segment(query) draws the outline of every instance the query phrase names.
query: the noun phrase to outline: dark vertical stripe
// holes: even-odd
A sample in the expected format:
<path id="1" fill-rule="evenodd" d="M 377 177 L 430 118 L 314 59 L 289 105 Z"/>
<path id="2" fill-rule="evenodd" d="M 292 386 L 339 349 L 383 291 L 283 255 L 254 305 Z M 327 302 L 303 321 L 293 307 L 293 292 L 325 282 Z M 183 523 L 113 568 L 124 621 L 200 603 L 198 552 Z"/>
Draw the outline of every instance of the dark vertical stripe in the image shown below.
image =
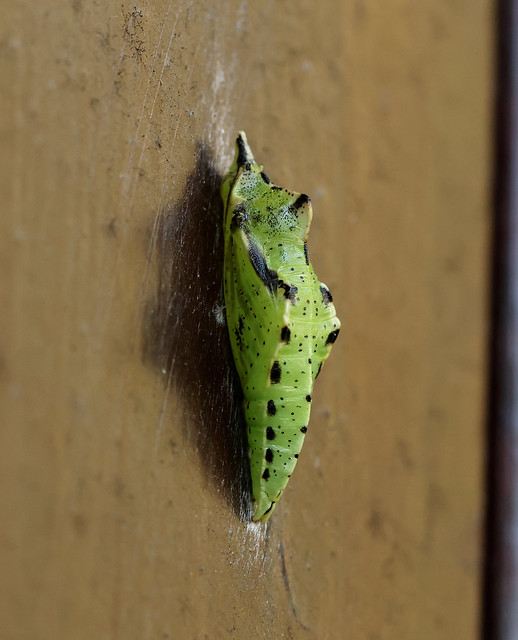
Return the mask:
<path id="1" fill-rule="evenodd" d="M 514 452 L 518 451 L 518 1 L 504 0 L 496 5 L 499 9 L 498 24 L 497 86 L 494 197 L 495 212 L 494 225 L 490 393 L 488 419 L 487 498 L 483 636 L 485 640 L 515 640 L 518 636 L 518 461 Z"/>

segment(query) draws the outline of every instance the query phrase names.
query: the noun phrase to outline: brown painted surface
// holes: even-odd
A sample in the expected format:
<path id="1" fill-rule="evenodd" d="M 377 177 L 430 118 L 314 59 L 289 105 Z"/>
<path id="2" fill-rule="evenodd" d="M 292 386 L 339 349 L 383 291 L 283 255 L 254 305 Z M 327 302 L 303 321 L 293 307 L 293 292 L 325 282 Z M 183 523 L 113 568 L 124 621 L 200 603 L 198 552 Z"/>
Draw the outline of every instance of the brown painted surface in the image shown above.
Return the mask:
<path id="1" fill-rule="evenodd" d="M 485 397 L 491 129 L 492 4 L 489 0 L 301 3 L 201 2 L 33 2 L 11 2 L 0 25 L 0 200 L 1 523 L 1 636 L 6 639 L 313 638 L 384 640 L 476 638 L 480 615 L 483 431 Z M 318 274 L 331 288 L 344 327 L 315 389 L 312 422 L 298 467 L 268 527 L 246 524 L 239 517 L 246 505 L 246 470 L 225 332 L 217 320 L 221 294 L 218 175 L 228 167 L 236 130 L 245 128 L 256 155 L 275 182 L 311 194 L 315 211 L 309 251 Z"/>

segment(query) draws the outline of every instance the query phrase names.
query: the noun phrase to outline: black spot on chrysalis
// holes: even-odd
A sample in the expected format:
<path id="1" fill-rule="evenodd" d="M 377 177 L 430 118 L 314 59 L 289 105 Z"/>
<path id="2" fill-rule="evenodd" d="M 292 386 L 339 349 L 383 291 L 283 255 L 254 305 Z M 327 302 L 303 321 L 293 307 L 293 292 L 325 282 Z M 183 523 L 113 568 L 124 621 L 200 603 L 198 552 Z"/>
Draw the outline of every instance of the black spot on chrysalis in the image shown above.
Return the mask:
<path id="1" fill-rule="evenodd" d="M 266 451 L 265 456 L 266 461 L 270 464 L 273 460 L 273 452 L 269 447 Z"/>
<path id="2" fill-rule="evenodd" d="M 263 172 L 260 173 L 262 174 L 260 174 L 263 180 L 266 184 L 270 184 L 270 180 L 268 176 Z"/>
<path id="3" fill-rule="evenodd" d="M 275 415 L 276 413 L 276 408 L 275 404 L 273 400 L 269 400 L 267 404 L 267 411 L 268 415 Z"/>
<path id="4" fill-rule="evenodd" d="M 237 228 L 241 228 L 244 220 L 246 216 L 246 209 L 243 203 L 240 203 L 234 208 L 231 220 L 231 227 L 233 230 Z"/>
<path id="5" fill-rule="evenodd" d="M 307 427 L 305 426 L 300 429 L 300 430 L 304 435 L 307 431 Z"/>
<path id="6" fill-rule="evenodd" d="M 267 427 L 266 434 L 267 439 L 270 440 L 270 441 L 275 439 L 275 430 L 271 426 Z"/>
<path id="7" fill-rule="evenodd" d="M 321 362 L 318 367 L 317 373 L 316 373 L 315 378 L 315 380 L 318 376 L 322 368 L 322 364 L 324 363 Z"/>
<path id="8" fill-rule="evenodd" d="M 307 394 L 309 395 L 306 395 L 306 400 L 307 402 L 311 402 L 312 400 L 312 399 L 311 395 Z"/>
<path id="9" fill-rule="evenodd" d="M 278 275 L 276 271 L 269 269 L 263 254 L 256 244 L 251 240 L 250 236 L 247 236 L 249 257 L 256 272 L 259 277 L 272 294 L 276 293 L 278 286 Z"/>
<path id="10" fill-rule="evenodd" d="M 296 296 L 298 292 L 298 287 L 291 285 L 280 280 L 278 284 L 282 288 L 284 289 L 284 296 L 289 299 L 292 305 L 295 305 L 296 301 Z"/>
<path id="11" fill-rule="evenodd" d="M 294 203 L 293 205 L 297 210 L 306 204 L 311 203 L 311 201 L 309 197 L 305 194 L 301 194 Z"/>
<path id="12" fill-rule="evenodd" d="M 270 373 L 270 379 L 272 384 L 276 384 L 280 382 L 281 376 L 281 368 L 279 362 L 280 361 L 275 361 L 272 366 Z"/>
<path id="13" fill-rule="evenodd" d="M 262 477 L 264 480 L 268 480 L 270 476 L 270 473 L 268 469 L 265 469 L 262 475 Z"/>
<path id="14" fill-rule="evenodd" d="M 286 326 L 281 329 L 281 340 L 286 343 L 289 343 L 291 338 L 291 333 L 290 329 Z"/>
<path id="15" fill-rule="evenodd" d="M 236 140 L 237 146 L 238 148 L 237 165 L 240 166 L 244 165 L 247 161 L 247 154 L 245 145 L 244 141 L 241 136 L 238 136 Z"/>
<path id="16" fill-rule="evenodd" d="M 329 344 L 333 344 L 336 340 L 337 337 L 339 333 L 339 329 L 337 329 L 329 333 L 327 340 L 326 341 L 326 345 Z"/>
<path id="17" fill-rule="evenodd" d="M 330 290 L 323 286 L 320 286 L 320 292 L 321 290 L 323 304 L 326 306 L 331 302 L 333 301 L 333 299 Z"/>
<path id="18" fill-rule="evenodd" d="M 309 265 L 309 259 L 308 252 L 307 243 L 304 243 L 304 249 L 305 261 L 306 265 Z"/>

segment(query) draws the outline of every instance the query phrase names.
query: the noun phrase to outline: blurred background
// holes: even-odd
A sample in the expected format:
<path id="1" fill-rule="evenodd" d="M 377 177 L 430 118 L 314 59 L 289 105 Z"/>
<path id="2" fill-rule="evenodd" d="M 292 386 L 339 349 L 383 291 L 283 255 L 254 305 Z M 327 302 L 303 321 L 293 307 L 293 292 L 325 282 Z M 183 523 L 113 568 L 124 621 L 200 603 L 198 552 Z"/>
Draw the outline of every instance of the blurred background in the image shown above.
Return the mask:
<path id="1" fill-rule="evenodd" d="M 513 287 L 516 234 L 514 168 L 513 4 L 481 0 L 330 0 L 326 2 L 170 0 L 136 2 L 8 1 L 0 27 L 0 394 L 0 595 L 0 636 L 5 639 L 284 638 L 378 640 L 518 638 L 515 537 L 516 443 Z M 314 389 L 311 427 L 296 470 L 268 526 L 250 524 L 248 465 L 239 397 L 222 316 L 222 238 L 219 184 L 232 159 L 237 130 L 245 130 L 256 157 L 274 183 L 311 195 L 315 211 L 308 249 L 317 274 L 331 289 L 343 329 Z"/>

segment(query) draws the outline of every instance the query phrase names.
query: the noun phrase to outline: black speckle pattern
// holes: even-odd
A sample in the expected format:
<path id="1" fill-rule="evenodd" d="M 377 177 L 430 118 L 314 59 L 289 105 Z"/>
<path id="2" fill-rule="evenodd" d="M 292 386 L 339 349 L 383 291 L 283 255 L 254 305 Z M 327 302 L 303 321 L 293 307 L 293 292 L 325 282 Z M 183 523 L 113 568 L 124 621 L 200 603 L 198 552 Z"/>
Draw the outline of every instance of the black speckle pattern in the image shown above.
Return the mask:
<path id="1" fill-rule="evenodd" d="M 269 400 L 267 404 L 267 414 L 271 416 L 275 415 L 276 413 L 276 408 L 275 404 L 273 400 Z"/>

